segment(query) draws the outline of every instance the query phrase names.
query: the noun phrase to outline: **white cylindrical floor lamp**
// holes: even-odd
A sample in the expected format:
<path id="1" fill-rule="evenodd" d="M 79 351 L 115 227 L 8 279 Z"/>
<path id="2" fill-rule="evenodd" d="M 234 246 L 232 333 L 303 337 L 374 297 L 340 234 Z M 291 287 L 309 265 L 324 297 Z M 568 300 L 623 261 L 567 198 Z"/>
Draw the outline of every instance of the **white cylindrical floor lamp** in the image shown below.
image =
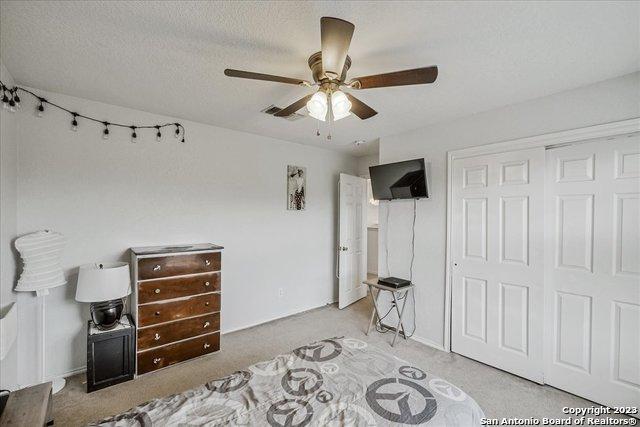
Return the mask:
<path id="1" fill-rule="evenodd" d="M 46 328 L 45 309 L 45 296 L 49 294 L 49 289 L 67 284 L 61 265 L 60 259 L 66 240 L 62 234 L 46 230 L 29 234 L 16 239 L 15 246 L 21 256 L 23 263 L 23 270 L 14 291 L 22 291 L 35 292 L 40 299 L 41 313 L 41 382 L 45 381 L 45 365 L 46 359 L 45 352 L 46 348 L 45 335 Z M 65 378 L 56 378 L 52 380 L 53 386 L 53 393 L 60 391 L 65 385 Z"/>

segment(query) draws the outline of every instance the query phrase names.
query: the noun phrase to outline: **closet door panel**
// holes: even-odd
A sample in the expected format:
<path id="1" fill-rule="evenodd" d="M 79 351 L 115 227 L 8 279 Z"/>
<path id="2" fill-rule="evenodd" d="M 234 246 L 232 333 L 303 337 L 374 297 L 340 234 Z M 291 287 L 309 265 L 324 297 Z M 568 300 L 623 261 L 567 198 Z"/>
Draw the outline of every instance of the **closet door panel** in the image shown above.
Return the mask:
<path id="1" fill-rule="evenodd" d="M 451 267 L 452 285 L 452 351 L 538 382 L 542 382 L 543 271 L 543 228 L 544 148 L 531 149 L 455 160 L 453 165 L 452 200 L 452 263 Z"/>
<path id="2" fill-rule="evenodd" d="M 545 378 L 546 383 L 608 406 L 637 406 L 640 400 L 640 271 L 640 138 L 637 134 L 588 142 L 546 150 L 545 217 L 546 240 L 545 253 L 545 335 L 546 339 Z"/>

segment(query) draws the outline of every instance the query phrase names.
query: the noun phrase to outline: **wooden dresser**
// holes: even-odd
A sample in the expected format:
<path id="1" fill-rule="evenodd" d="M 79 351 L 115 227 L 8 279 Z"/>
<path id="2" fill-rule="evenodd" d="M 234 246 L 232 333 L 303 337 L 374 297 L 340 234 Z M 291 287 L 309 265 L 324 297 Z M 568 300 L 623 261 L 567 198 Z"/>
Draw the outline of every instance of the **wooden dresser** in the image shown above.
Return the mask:
<path id="1" fill-rule="evenodd" d="M 220 347 L 221 271 L 221 257 L 222 247 L 211 244 L 131 248 L 132 294 L 131 310 L 136 324 L 136 374 L 140 375 L 200 356 L 218 351 Z"/>

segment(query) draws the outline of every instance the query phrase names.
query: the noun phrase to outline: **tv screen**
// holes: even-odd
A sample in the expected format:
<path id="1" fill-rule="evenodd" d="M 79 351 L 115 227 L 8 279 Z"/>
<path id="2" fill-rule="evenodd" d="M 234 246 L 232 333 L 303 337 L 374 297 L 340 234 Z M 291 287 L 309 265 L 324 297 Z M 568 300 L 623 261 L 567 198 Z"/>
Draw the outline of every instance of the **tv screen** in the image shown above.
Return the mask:
<path id="1" fill-rule="evenodd" d="M 417 159 L 369 167 L 373 196 L 374 199 L 379 200 L 425 198 L 429 197 L 427 185 L 426 172 L 424 159 Z"/>

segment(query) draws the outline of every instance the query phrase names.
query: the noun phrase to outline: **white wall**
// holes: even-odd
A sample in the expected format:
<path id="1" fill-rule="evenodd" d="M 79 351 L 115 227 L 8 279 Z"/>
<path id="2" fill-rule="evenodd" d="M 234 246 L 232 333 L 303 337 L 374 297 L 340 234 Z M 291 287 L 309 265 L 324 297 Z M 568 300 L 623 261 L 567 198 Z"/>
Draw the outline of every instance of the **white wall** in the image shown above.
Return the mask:
<path id="1" fill-rule="evenodd" d="M 446 227 L 446 153 L 450 150 L 531 136 L 633 118 L 640 117 L 640 72 L 607 81 L 506 107 L 380 139 L 380 162 L 385 163 L 422 157 L 431 163 L 431 199 L 417 201 L 416 239 L 414 273 L 416 308 L 416 339 L 435 346 L 442 346 L 444 337 L 445 259 Z M 390 274 L 407 278 L 409 274 L 413 201 L 395 201 L 390 204 L 380 203 L 380 257 L 379 268 L 381 276 L 386 273 L 385 236 L 388 228 L 388 243 Z M 406 315 L 409 332 L 413 321 L 412 308 L 408 306 Z M 389 223 L 386 222 L 387 209 L 390 205 Z"/>
<path id="2" fill-rule="evenodd" d="M 129 260 L 127 250 L 130 246 L 209 242 L 225 246 L 223 257 L 222 331 L 227 332 L 319 306 L 337 300 L 337 285 L 334 276 L 334 255 L 337 221 L 337 186 L 339 172 L 356 174 L 356 159 L 349 155 L 206 125 L 180 120 L 187 127 L 186 144 L 179 144 L 168 129 L 163 143 L 156 143 L 153 131 L 140 131 L 142 142 L 131 144 L 128 130 L 113 128 L 108 143 L 101 139 L 102 127 L 80 120 L 78 133 L 70 132 L 70 115 L 48 108 L 43 118 L 36 118 L 32 113 L 34 106 L 29 100 L 23 113 L 17 115 L 19 135 L 18 162 L 18 232 L 22 234 L 46 228 L 61 232 L 69 240 L 62 260 L 70 280 L 69 286 L 55 289 L 47 299 L 47 377 L 60 375 L 82 367 L 86 364 L 85 332 L 88 306 L 74 302 L 76 268 L 81 264 L 98 261 Z M 119 107 L 36 90 L 49 99 L 80 112 L 114 121 L 143 123 L 172 122 L 177 120 Z M 288 164 L 307 166 L 307 210 L 302 212 L 286 210 L 286 168 Z M 20 379 L 23 383 L 32 381 L 38 363 L 37 336 L 32 334 L 21 341 Z M 20 302 L 26 308 L 21 319 L 37 331 L 35 297 L 28 295 Z M 284 288 L 284 297 L 278 298 L 278 288 Z"/>
<path id="3" fill-rule="evenodd" d="M 370 166 L 374 166 L 379 164 L 379 154 L 377 153 L 371 155 L 359 157 L 357 161 L 358 176 L 369 179 L 370 178 L 369 169 Z M 368 202 L 367 207 L 367 226 L 377 226 L 378 222 L 378 207 Z M 372 200 L 372 195 L 370 182 L 369 181 L 367 191 L 367 200 Z"/>
<path id="4" fill-rule="evenodd" d="M 15 283 L 16 265 L 13 247 L 13 241 L 17 235 L 17 224 L 16 220 L 17 198 L 16 194 L 17 188 L 17 160 L 16 153 L 17 147 L 15 115 L 4 109 L 0 109 L 0 243 L 0 313 L 6 310 L 10 304 L 17 299 L 12 291 Z M 15 389 L 17 384 L 17 342 L 15 342 L 5 358 L 0 361 L 0 389 Z M 12 87 L 14 83 L 13 79 L 3 64 L 0 61 L 0 78 L 7 86 Z"/>
<path id="5" fill-rule="evenodd" d="M 372 166 L 378 165 L 379 161 L 379 153 L 375 153 L 370 155 L 358 157 L 357 162 L 358 171 L 357 172 L 358 176 L 362 177 L 369 178 L 370 174 L 369 173 L 369 167 Z"/>

